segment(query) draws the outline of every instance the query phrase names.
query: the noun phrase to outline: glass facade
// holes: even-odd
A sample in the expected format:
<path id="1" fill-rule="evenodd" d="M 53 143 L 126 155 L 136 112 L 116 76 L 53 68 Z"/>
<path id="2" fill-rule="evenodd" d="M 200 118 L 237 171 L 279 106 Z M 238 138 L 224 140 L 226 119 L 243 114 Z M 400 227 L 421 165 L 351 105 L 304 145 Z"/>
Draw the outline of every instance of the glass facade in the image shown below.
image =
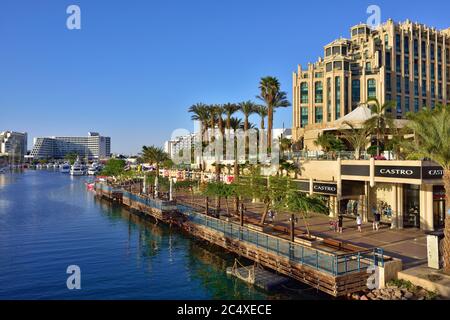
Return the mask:
<path id="1" fill-rule="evenodd" d="M 315 123 L 322 123 L 323 121 L 323 108 L 321 107 L 317 107 L 316 105 L 315 110 Z"/>
<path id="2" fill-rule="evenodd" d="M 315 103 L 323 103 L 323 85 L 321 81 L 319 81 L 315 83 Z"/>
<path id="3" fill-rule="evenodd" d="M 306 127 L 306 126 L 308 123 L 308 108 L 306 107 L 302 107 L 301 110 L 301 126 L 302 128 Z"/>
<path id="4" fill-rule="evenodd" d="M 335 118 L 336 120 L 340 118 L 341 114 L 340 110 L 341 108 L 341 77 L 335 77 Z"/>
<path id="5" fill-rule="evenodd" d="M 304 81 L 301 85 L 301 103 L 303 104 L 307 104 L 308 102 L 308 84 L 305 82 Z"/>
<path id="6" fill-rule="evenodd" d="M 369 79 L 367 82 L 367 94 L 368 98 L 376 98 L 376 83 L 375 79 Z"/>

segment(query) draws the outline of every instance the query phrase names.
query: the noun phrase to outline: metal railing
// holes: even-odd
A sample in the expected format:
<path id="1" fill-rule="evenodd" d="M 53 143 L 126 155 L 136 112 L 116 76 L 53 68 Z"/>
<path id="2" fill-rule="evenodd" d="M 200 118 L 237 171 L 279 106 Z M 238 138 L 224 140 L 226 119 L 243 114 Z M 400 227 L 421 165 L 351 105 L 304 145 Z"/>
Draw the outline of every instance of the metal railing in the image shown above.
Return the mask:
<path id="1" fill-rule="evenodd" d="M 179 211 L 183 213 L 192 222 L 207 227 L 222 233 L 227 237 L 231 239 L 246 242 L 253 245 L 262 250 L 288 259 L 334 276 L 338 276 L 354 272 L 360 272 L 365 270 L 371 265 L 375 265 L 382 266 L 384 262 L 379 248 L 353 253 L 341 255 L 328 252 L 290 241 L 261 232 L 250 229 L 228 221 L 222 220 L 199 213 L 195 212 L 192 208 L 184 205 L 177 205 Z"/>

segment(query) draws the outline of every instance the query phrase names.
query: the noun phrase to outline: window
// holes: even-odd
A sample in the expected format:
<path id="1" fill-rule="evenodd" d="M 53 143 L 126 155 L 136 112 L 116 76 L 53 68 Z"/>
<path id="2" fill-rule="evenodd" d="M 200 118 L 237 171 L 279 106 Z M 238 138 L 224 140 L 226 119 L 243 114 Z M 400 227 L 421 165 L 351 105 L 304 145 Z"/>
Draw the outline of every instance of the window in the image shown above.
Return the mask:
<path id="1" fill-rule="evenodd" d="M 349 107 L 348 99 L 349 85 L 349 78 L 346 76 L 344 79 L 344 113 L 346 114 L 350 112 Z"/>
<path id="2" fill-rule="evenodd" d="M 409 77 L 405 77 L 405 94 L 409 94 L 410 92 L 410 86 Z"/>
<path id="3" fill-rule="evenodd" d="M 417 80 L 415 80 L 414 83 L 414 95 L 417 96 L 419 95 L 419 84 Z"/>
<path id="4" fill-rule="evenodd" d="M 334 62 L 334 69 L 338 70 L 342 70 L 342 62 L 340 61 L 336 61 L 338 62 Z"/>
<path id="5" fill-rule="evenodd" d="M 327 121 L 330 122 L 331 120 L 331 102 L 332 104 L 331 97 L 331 78 L 327 78 Z"/>
<path id="6" fill-rule="evenodd" d="M 303 128 L 307 126 L 308 122 L 308 108 L 306 107 L 301 107 L 301 127 Z"/>
<path id="7" fill-rule="evenodd" d="M 367 72 L 371 72 L 372 71 L 371 64 L 372 63 L 368 62 L 366 64 L 366 70 Z"/>
<path id="8" fill-rule="evenodd" d="M 396 72 L 401 73 L 401 57 L 402 56 L 398 55 L 396 57 Z"/>
<path id="9" fill-rule="evenodd" d="M 321 107 L 315 107 L 315 123 L 322 123 L 323 121 L 323 108 Z"/>
<path id="10" fill-rule="evenodd" d="M 402 103 L 401 95 L 397 95 L 396 106 L 397 114 L 401 114 L 402 112 L 402 108 L 401 101 Z"/>
<path id="11" fill-rule="evenodd" d="M 434 98 L 435 94 L 435 83 L 433 82 L 431 82 L 431 87 L 430 91 L 431 95 L 431 98 Z"/>
<path id="12" fill-rule="evenodd" d="M 307 104 L 308 102 L 308 84 L 304 82 L 302 83 L 301 84 L 301 103 L 303 104 Z"/>
<path id="13" fill-rule="evenodd" d="M 387 71 L 391 71 L 392 64 L 391 61 L 391 54 L 390 52 L 386 52 L 385 55 L 385 63 Z"/>
<path id="14" fill-rule="evenodd" d="M 323 77 L 323 73 L 322 72 L 318 72 L 316 73 L 315 74 L 315 78 L 322 78 Z"/>
<path id="15" fill-rule="evenodd" d="M 341 78 L 339 77 L 335 77 L 335 110 L 336 120 L 340 118 L 341 97 Z"/>
<path id="16" fill-rule="evenodd" d="M 426 63 L 424 60 L 422 63 L 422 77 L 425 78 L 427 77 Z"/>
<path id="17" fill-rule="evenodd" d="M 361 84 L 359 80 L 352 80 L 352 101 L 355 102 L 360 102 L 361 100 Z"/>
<path id="18" fill-rule="evenodd" d="M 392 101 L 392 97 L 391 94 L 386 94 L 386 102 L 390 102 Z M 386 112 L 390 113 L 392 112 L 391 107 L 387 107 L 386 110 Z"/>
<path id="19" fill-rule="evenodd" d="M 326 48 L 326 55 L 327 57 L 331 55 L 332 53 L 332 49 L 330 48 Z"/>
<path id="20" fill-rule="evenodd" d="M 384 37 L 384 42 L 385 46 L 388 46 L 389 42 L 389 38 L 388 34 L 385 34 Z"/>
<path id="21" fill-rule="evenodd" d="M 342 45 L 341 51 L 342 55 L 346 55 L 347 53 L 347 47 L 343 46 Z"/>
<path id="22" fill-rule="evenodd" d="M 392 89 L 391 79 L 391 75 L 390 73 L 386 73 L 385 83 L 386 89 L 387 91 L 391 91 Z"/>
<path id="23" fill-rule="evenodd" d="M 326 66 L 326 72 L 331 72 L 332 70 L 332 63 L 330 62 L 331 63 L 327 63 Z"/>
<path id="24" fill-rule="evenodd" d="M 339 54 L 341 53 L 340 48 L 339 46 L 334 46 L 332 49 L 332 54 L 335 55 Z"/>
<path id="25" fill-rule="evenodd" d="M 321 81 L 319 81 L 315 83 L 315 103 L 323 103 L 323 85 Z"/>
<path id="26" fill-rule="evenodd" d="M 431 70 L 430 74 L 431 72 L 431 79 L 434 80 L 435 80 L 435 63 L 431 63 L 430 70 L 431 68 L 430 72 Z"/>
<path id="27" fill-rule="evenodd" d="M 428 108 L 427 107 L 427 99 L 423 99 L 422 104 L 422 109 Z"/>
<path id="28" fill-rule="evenodd" d="M 414 100 L 414 112 L 418 112 L 419 110 L 419 101 L 416 97 Z"/>
<path id="29" fill-rule="evenodd" d="M 396 88 L 398 93 L 402 91 L 401 84 L 401 77 L 402 76 L 398 75 L 396 77 Z"/>
<path id="30" fill-rule="evenodd" d="M 427 96 L 427 84 L 426 80 L 422 80 L 422 96 L 425 97 Z"/>
<path id="31" fill-rule="evenodd" d="M 374 79 L 370 79 L 367 81 L 368 93 L 368 98 L 376 98 L 376 83 Z"/>
<path id="32" fill-rule="evenodd" d="M 438 53 L 438 62 L 441 62 L 442 58 L 442 50 L 441 46 L 438 46 L 438 47 L 437 51 L 438 49 L 437 55 Z"/>
<path id="33" fill-rule="evenodd" d="M 414 56 L 417 57 L 418 57 L 419 51 L 418 45 L 418 41 L 416 38 L 414 41 Z"/>
<path id="34" fill-rule="evenodd" d="M 408 96 L 406 97 L 405 98 L 405 113 L 408 112 L 410 112 L 410 100 Z"/>
<path id="35" fill-rule="evenodd" d="M 434 60 L 435 58 L 435 45 L 433 44 L 430 45 L 430 50 L 431 60 Z"/>
<path id="36" fill-rule="evenodd" d="M 410 37 L 406 36 L 404 38 L 404 50 L 405 54 L 409 54 L 409 38 Z"/>
<path id="37" fill-rule="evenodd" d="M 419 76 L 419 68 L 418 61 L 416 58 L 414 61 L 414 76 L 417 77 Z"/>
<path id="38" fill-rule="evenodd" d="M 422 59 L 426 59 L 426 54 L 427 50 L 426 43 L 425 41 L 422 41 L 421 49 L 422 53 Z"/>
<path id="39" fill-rule="evenodd" d="M 405 57 L 404 60 L 404 73 L 405 75 L 409 75 L 409 59 Z"/>
<path id="40" fill-rule="evenodd" d="M 438 80 L 441 81 L 442 81 L 442 70 L 441 66 L 438 66 Z"/>
<path id="41" fill-rule="evenodd" d="M 396 34 L 396 50 L 397 52 L 401 52 L 401 38 L 399 34 Z"/>

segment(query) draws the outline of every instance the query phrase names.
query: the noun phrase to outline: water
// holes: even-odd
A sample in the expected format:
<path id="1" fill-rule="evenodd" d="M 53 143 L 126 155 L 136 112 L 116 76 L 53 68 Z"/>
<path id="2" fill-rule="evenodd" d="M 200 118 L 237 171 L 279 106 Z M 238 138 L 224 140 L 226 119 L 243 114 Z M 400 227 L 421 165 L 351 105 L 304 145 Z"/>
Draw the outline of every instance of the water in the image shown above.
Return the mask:
<path id="1" fill-rule="evenodd" d="M 315 291 L 309 296 L 302 292 L 295 291 L 270 293 L 262 291 L 226 275 L 226 267 L 231 266 L 235 257 L 216 248 L 199 242 L 178 230 L 138 217 L 123 208 L 95 198 L 93 194 L 87 191 L 84 183 L 93 179 L 88 177 L 73 177 L 55 172 L 42 170 L 0 175 L 0 299 L 256 299 L 319 298 Z M 68 290 L 66 285 L 67 277 L 66 269 L 70 265 L 78 265 L 81 270 L 81 290 Z M 296 290 L 306 288 L 295 286 Z"/>

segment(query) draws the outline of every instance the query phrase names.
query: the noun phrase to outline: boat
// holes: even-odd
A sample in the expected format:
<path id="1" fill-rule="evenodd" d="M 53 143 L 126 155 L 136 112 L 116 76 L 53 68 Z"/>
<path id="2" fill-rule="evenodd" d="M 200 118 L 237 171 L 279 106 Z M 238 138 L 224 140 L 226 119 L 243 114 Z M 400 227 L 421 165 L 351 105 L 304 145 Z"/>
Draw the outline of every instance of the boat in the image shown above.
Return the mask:
<path id="1" fill-rule="evenodd" d="M 53 166 L 54 169 L 57 170 L 59 169 L 60 165 L 57 163 L 56 162 Z"/>
<path id="2" fill-rule="evenodd" d="M 79 161 L 78 158 L 72 166 L 70 171 L 70 175 L 75 176 L 79 176 L 84 175 L 84 170 L 82 165 Z"/>
<path id="3" fill-rule="evenodd" d="M 54 164 L 50 163 L 48 164 L 47 164 L 46 168 L 49 169 L 53 169 L 53 165 Z"/>
<path id="4" fill-rule="evenodd" d="M 59 169 L 61 173 L 70 173 L 71 169 L 71 167 L 69 163 L 65 163 L 60 165 L 60 169 Z"/>
<path id="5" fill-rule="evenodd" d="M 39 170 L 43 169 L 43 165 L 41 164 L 37 164 L 36 167 L 36 169 L 40 169 Z"/>
<path id="6" fill-rule="evenodd" d="M 88 171 L 88 175 L 95 175 L 100 172 L 101 168 L 101 166 L 96 162 L 95 162 L 90 165 L 92 166 L 89 166 Z"/>

